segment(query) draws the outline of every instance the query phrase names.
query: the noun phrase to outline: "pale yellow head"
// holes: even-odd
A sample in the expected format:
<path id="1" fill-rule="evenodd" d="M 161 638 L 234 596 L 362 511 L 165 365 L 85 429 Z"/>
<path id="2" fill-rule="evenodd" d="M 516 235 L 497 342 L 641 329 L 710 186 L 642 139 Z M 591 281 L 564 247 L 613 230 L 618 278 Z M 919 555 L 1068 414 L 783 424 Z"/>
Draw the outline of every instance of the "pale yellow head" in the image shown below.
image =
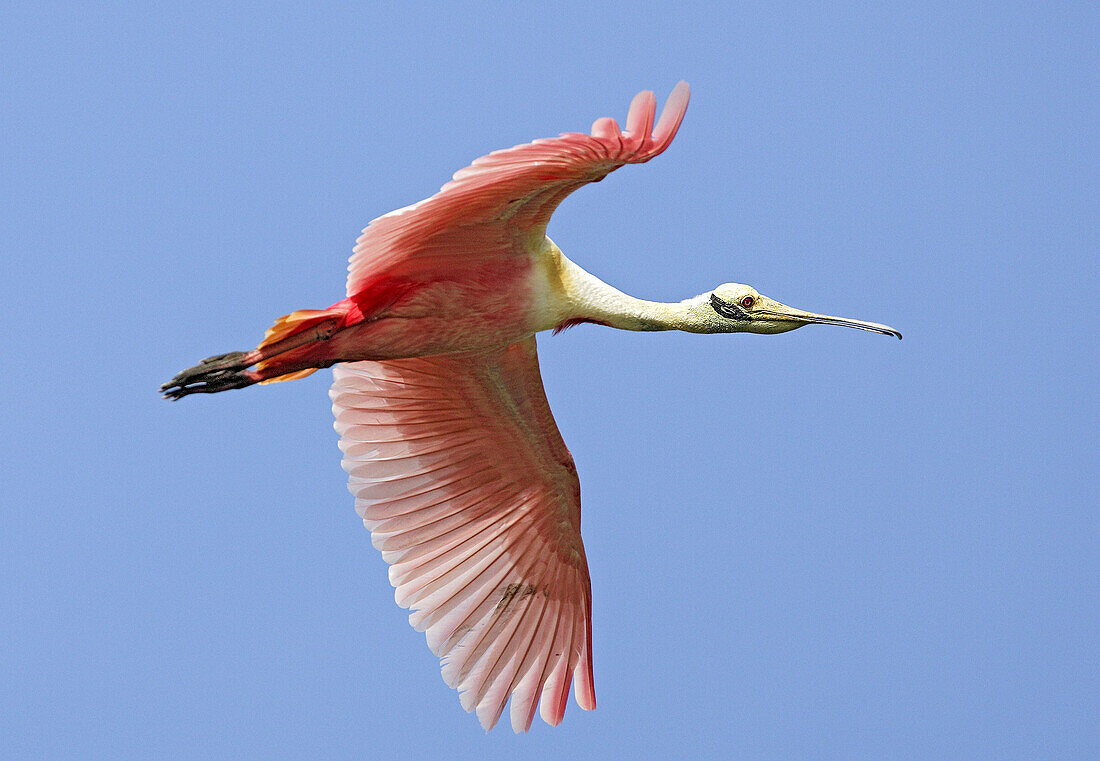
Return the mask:
<path id="1" fill-rule="evenodd" d="M 835 325 L 861 329 L 902 338 L 900 332 L 886 325 L 807 312 L 787 306 L 759 293 L 751 286 L 735 283 L 726 283 L 693 300 L 693 310 L 704 327 L 703 332 L 723 333 L 730 332 L 749 332 L 765 334 L 782 333 L 813 323 Z"/>

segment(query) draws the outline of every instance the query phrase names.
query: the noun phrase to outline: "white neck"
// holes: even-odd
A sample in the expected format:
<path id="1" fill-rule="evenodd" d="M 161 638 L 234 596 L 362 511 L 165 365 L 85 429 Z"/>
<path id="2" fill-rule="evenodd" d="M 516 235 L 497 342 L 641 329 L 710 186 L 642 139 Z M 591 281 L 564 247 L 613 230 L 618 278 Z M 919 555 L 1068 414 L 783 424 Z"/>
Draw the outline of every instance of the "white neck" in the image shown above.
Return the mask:
<path id="1" fill-rule="evenodd" d="M 558 270 L 566 301 L 567 319 L 588 320 L 624 330 L 643 331 L 681 330 L 692 332 L 713 332 L 705 318 L 705 310 L 698 309 L 700 301 L 699 297 L 681 302 L 667 303 L 643 300 L 630 296 L 607 284 L 569 260 L 559 252 Z"/>

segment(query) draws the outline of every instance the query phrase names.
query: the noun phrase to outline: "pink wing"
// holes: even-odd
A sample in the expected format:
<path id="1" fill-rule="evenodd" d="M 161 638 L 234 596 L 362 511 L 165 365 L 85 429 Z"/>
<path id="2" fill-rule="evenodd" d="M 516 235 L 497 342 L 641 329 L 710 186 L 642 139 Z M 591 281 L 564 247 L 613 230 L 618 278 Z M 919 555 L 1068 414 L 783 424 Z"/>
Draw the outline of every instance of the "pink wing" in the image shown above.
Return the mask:
<path id="1" fill-rule="evenodd" d="M 441 658 L 445 683 L 459 690 L 463 708 L 475 711 L 486 731 L 495 725 L 511 695 L 511 724 L 516 732 L 529 730 L 537 705 L 544 720 L 556 726 L 563 718 L 571 680 L 576 679 L 575 699 L 583 709 L 595 708 L 591 658 L 591 588 L 581 536 L 579 483 L 573 461 L 557 429 L 544 394 L 533 337 L 505 349 L 484 354 L 337 364 L 330 394 L 355 505 L 387 563 L 398 605 L 413 609 L 409 623 L 426 634 L 430 649 Z"/>
<path id="2" fill-rule="evenodd" d="M 644 163 L 664 151 L 672 141 L 686 112 L 690 91 L 686 82 L 680 82 L 673 90 L 654 130 L 656 102 L 653 92 L 640 92 L 631 103 L 624 133 L 612 118 L 601 118 L 593 124 L 591 135 L 568 133 L 488 154 L 460 171 L 434 196 L 371 221 L 359 238 L 349 265 L 347 295 L 372 301 L 372 289 L 392 287 L 392 277 L 424 275 L 462 263 L 447 260 L 456 254 L 467 260 L 527 253 L 525 244 L 533 233 L 540 238 L 553 211 L 567 195 L 588 182 L 595 182 L 626 163 Z"/>

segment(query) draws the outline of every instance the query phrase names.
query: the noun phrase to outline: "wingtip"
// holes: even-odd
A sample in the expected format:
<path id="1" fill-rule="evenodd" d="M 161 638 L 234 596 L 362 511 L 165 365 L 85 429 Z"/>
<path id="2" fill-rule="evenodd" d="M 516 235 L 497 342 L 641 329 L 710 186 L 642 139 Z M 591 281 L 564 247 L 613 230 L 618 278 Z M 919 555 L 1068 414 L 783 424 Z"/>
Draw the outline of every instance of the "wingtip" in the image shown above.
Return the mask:
<path id="1" fill-rule="evenodd" d="M 591 663 L 586 651 L 581 661 L 577 666 L 574 672 L 574 698 L 581 709 L 587 711 L 596 710 L 596 701 Z"/>
<path id="2" fill-rule="evenodd" d="M 654 130 L 653 139 L 654 143 L 653 150 L 655 155 L 665 150 L 675 137 L 686 113 L 691 93 L 690 86 L 685 80 L 681 80 L 672 90 L 667 100 Z"/>
<path id="3" fill-rule="evenodd" d="M 503 706 L 496 710 L 487 708 L 483 708 L 483 705 L 477 705 L 476 715 L 481 726 L 487 735 L 497 724 L 502 713 Z"/>
<path id="4" fill-rule="evenodd" d="M 596 120 L 593 124 L 590 133 L 594 137 L 604 139 L 614 139 L 621 136 L 621 131 L 618 124 L 615 119 L 608 117 L 603 117 Z"/>
<path id="5" fill-rule="evenodd" d="M 644 141 L 650 137 L 654 123 L 656 107 L 656 98 L 654 92 L 646 90 L 638 93 L 633 99 L 630 105 L 626 122 L 626 131 L 630 137 Z"/>

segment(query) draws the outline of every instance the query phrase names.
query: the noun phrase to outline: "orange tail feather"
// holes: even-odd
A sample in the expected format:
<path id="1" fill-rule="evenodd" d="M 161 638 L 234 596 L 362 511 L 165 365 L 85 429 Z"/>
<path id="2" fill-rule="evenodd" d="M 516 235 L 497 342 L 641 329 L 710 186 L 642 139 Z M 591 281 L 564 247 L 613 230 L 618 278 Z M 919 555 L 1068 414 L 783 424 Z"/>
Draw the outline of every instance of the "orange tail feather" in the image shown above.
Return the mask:
<path id="1" fill-rule="evenodd" d="M 278 318 L 273 326 L 266 331 L 265 337 L 257 348 L 258 352 L 269 354 L 271 358 L 257 363 L 256 370 L 261 373 L 266 369 L 274 369 L 285 362 L 285 357 L 277 356 L 306 345 L 321 337 L 317 335 L 304 335 L 312 328 L 321 326 L 328 322 L 333 322 L 333 329 L 344 314 L 340 310 L 327 309 L 325 310 L 298 310 Z M 318 368 L 306 368 L 263 380 L 259 383 L 272 383 L 298 379 L 312 374 Z M 299 341 L 294 339 L 300 336 Z"/>

